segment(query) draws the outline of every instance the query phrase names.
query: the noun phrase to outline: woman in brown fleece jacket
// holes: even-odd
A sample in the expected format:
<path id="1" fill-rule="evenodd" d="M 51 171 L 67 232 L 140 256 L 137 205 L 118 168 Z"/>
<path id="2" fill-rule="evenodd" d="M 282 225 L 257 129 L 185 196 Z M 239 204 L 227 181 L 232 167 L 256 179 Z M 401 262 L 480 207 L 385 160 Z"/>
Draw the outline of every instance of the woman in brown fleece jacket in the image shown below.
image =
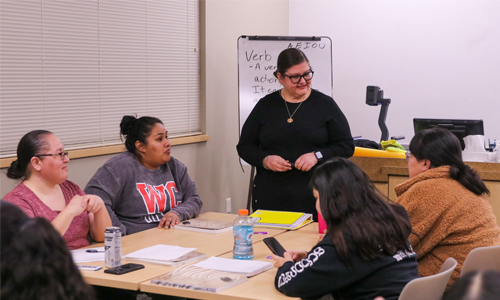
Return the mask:
<path id="1" fill-rule="evenodd" d="M 450 285 L 459 278 L 462 265 L 468 253 L 475 248 L 489 246 L 500 245 L 500 228 L 497 223 L 490 204 L 484 195 L 490 193 L 475 171 L 463 163 L 460 144 L 458 138 L 449 131 L 441 128 L 435 128 L 422 131 L 416 134 L 412 140 L 407 155 L 409 174 L 410 179 L 395 188 L 397 196 L 396 202 L 405 207 L 409 214 L 413 230 L 409 239 L 418 257 L 419 276 L 427 276 L 439 273 L 440 267 L 449 256 L 456 259 L 458 263 L 449 283 Z"/>

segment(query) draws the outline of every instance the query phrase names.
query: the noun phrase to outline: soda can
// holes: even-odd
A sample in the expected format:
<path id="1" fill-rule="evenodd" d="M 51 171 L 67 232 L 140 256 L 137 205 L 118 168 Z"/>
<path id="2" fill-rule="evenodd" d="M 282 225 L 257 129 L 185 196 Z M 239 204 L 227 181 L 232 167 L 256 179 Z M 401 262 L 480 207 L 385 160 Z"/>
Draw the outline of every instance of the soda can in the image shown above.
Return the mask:
<path id="1" fill-rule="evenodd" d="M 121 265 L 121 258 L 122 254 L 121 249 L 121 232 L 119 227 L 107 227 L 105 231 L 104 239 L 105 251 L 105 267 L 115 267 Z"/>

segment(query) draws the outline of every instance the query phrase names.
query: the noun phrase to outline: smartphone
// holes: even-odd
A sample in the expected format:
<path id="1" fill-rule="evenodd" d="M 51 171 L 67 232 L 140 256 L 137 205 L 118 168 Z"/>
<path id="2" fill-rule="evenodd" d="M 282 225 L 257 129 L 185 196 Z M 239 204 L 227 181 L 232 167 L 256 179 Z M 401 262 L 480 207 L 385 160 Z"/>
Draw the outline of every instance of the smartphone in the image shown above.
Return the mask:
<path id="1" fill-rule="evenodd" d="M 279 256 L 284 257 L 284 254 L 286 251 L 280 243 L 273 237 L 269 237 L 263 239 L 264 242 L 272 252 L 274 254 Z"/>
<path id="2" fill-rule="evenodd" d="M 137 270 L 142 269 L 146 266 L 140 264 L 130 263 L 126 264 L 124 264 L 120 266 L 115 267 L 104 270 L 105 273 L 115 274 L 116 275 L 120 275 L 131 272 Z"/>

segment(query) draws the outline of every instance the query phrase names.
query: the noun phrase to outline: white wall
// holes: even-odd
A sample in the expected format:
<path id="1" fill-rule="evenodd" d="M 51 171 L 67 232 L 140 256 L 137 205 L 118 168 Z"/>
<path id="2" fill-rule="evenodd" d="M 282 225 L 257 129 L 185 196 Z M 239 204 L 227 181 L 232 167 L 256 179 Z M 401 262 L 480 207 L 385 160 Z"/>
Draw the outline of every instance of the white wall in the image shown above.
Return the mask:
<path id="1" fill-rule="evenodd" d="M 331 37 L 333 45 L 334 98 L 348 118 L 353 135 L 378 141 L 381 134 L 377 123 L 380 108 L 365 105 L 366 85 L 378 85 L 384 90 L 384 96 L 391 99 L 387 120 L 390 135 L 405 135 L 407 144 L 414 134 L 412 118 L 484 119 L 485 138 L 500 138 L 500 0 L 470 0 L 466 1 L 420 0 L 403 1 L 399 0 L 320 1 L 316 0 L 289 0 L 290 35 L 323 35 Z"/>
<path id="2" fill-rule="evenodd" d="M 237 40 L 240 35 L 288 35 L 288 0 L 261 1 L 257 0 L 207 0 L 202 3 L 205 8 L 204 33 L 204 43 L 201 48 L 204 49 L 204 60 L 202 66 L 203 89 L 201 93 L 205 99 L 206 133 L 211 137 L 209 142 L 172 147 L 172 155 L 187 165 L 189 174 L 195 182 L 204 204 L 202 211 L 226 211 L 226 198 L 233 198 L 232 212 L 236 214 L 238 209 L 246 207 L 250 170 L 247 166 L 243 174 L 235 147 L 239 139 L 238 110 Z M 111 155 L 72 160 L 69 164 L 69 178 L 83 188 L 96 171 Z M 5 168 L 0 173 L 0 196 L 4 195 L 18 183 L 7 178 Z"/>
<path id="3" fill-rule="evenodd" d="M 236 149 L 239 137 L 238 111 L 237 38 L 242 35 L 288 35 L 288 0 L 206 0 L 206 17 L 205 24 L 206 54 L 205 63 L 207 132 L 211 138 L 204 153 L 204 161 L 199 164 L 201 178 L 195 183 L 202 189 L 204 198 L 214 202 L 213 207 L 215 211 L 225 211 L 225 199 L 230 196 L 233 200 L 233 212 L 236 213 L 239 208 L 245 208 L 247 198 L 250 169 L 247 165 L 242 173 Z"/>

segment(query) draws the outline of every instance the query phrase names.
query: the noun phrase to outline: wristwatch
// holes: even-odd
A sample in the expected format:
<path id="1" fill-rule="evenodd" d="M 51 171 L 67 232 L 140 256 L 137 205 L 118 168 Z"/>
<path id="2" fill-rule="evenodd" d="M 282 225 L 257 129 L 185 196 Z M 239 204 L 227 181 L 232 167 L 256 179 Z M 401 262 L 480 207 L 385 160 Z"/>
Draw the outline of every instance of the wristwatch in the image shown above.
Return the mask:
<path id="1" fill-rule="evenodd" d="M 314 151 L 314 154 L 316 158 L 318 161 L 322 161 L 323 160 L 323 156 L 321 152 L 320 151 L 316 151 L 315 153 Z"/>

